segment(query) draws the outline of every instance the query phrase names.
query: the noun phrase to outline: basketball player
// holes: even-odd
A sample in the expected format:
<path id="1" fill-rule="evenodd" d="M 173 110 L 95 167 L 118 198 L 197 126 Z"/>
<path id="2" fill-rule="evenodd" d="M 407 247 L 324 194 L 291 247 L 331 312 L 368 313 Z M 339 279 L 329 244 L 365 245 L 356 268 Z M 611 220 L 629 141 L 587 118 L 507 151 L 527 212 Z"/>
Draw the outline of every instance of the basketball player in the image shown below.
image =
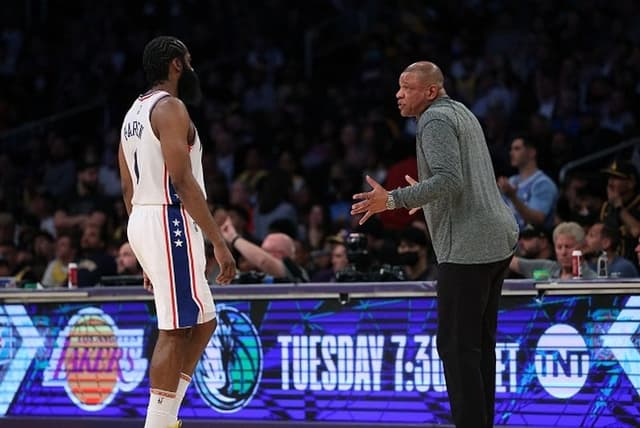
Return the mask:
<path id="1" fill-rule="evenodd" d="M 176 38 L 163 36 L 151 40 L 143 51 L 143 67 L 151 89 L 136 99 L 125 117 L 122 128 L 119 161 L 124 200 L 129 216 L 127 233 L 130 244 L 145 273 L 145 287 L 154 293 L 159 333 L 150 365 L 150 396 L 145 428 L 176 428 L 181 426 L 177 414 L 195 367 L 216 327 L 216 314 L 213 299 L 205 277 L 205 258 L 203 234 L 213 243 L 215 257 L 221 269 L 215 281 L 226 285 L 235 277 L 235 262 L 206 204 L 201 157 L 203 148 L 185 105 L 198 102 L 201 97 L 198 77 L 191 66 L 191 56 L 186 46 Z"/>

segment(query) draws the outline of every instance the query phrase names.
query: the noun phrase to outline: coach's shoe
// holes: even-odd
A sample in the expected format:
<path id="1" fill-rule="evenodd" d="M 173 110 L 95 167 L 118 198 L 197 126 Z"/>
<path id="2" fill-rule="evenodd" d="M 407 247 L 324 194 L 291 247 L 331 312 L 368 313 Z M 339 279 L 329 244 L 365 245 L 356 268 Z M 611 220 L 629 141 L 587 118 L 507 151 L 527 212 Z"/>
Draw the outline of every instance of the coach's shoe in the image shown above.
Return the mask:
<path id="1" fill-rule="evenodd" d="M 182 422 L 180 419 L 173 424 L 167 427 L 168 428 L 181 428 L 182 426 Z"/>

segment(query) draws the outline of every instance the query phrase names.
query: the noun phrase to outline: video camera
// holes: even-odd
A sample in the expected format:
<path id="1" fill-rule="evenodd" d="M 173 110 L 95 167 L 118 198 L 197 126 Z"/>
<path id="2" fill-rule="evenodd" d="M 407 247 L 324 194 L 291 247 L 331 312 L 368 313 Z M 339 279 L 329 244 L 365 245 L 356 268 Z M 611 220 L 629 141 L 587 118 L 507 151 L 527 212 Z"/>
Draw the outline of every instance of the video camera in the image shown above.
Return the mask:
<path id="1" fill-rule="evenodd" d="M 397 281 L 402 281 L 406 280 L 406 275 L 404 269 L 400 266 L 385 264 L 378 266 L 374 266 L 368 250 L 368 241 L 366 235 L 359 233 L 350 233 L 345 240 L 345 245 L 347 252 L 347 258 L 349 262 L 346 268 L 336 273 L 336 282 L 374 282 Z"/>

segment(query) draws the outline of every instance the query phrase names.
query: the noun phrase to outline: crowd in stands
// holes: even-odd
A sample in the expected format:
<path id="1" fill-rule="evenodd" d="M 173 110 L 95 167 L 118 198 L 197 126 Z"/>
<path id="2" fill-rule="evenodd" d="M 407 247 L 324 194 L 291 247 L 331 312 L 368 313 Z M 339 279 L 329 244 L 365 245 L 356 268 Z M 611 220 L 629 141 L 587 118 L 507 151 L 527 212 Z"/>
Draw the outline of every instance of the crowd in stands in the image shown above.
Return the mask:
<path id="1" fill-rule="evenodd" d="M 12 277 L 17 285 L 38 283 L 45 287 L 66 286 L 68 262 L 78 262 L 81 286 L 100 284 L 105 276 L 141 274 L 126 241 L 126 214 L 122 200 L 116 162 L 120 122 L 132 99 L 146 90 L 140 61 L 144 44 L 157 34 L 172 34 L 188 44 L 206 97 L 201 105 L 190 110 L 204 146 L 203 160 L 209 203 L 243 272 L 260 271 L 265 275 L 295 281 L 335 281 L 349 265 L 349 232 L 364 234 L 370 263 L 402 267 L 404 280 L 435 279 L 436 266 L 421 211 L 411 216 L 404 210 L 383 213 L 361 226 L 350 216 L 351 194 L 368 188 L 363 178 L 367 173 L 390 189 L 406 184 L 404 175 L 417 176 L 414 139 L 415 121 L 399 117 L 394 99 L 399 73 L 412 61 L 427 59 L 438 63 L 445 73 L 447 93 L 469 106 L 482 123 L 496 172 L 496 182 L 519 222 L 522 234 L 512 274 L 531 277 L 542 268 L 552 277 L 567 278 L 571 251 L 581 247 L 589 264 L 604 251 L 608 256 L 612 276 L 638 276 L 637 242 L 640 235 L 639 151 L 632 147 L 572 170 L 560 181 L 560 169 L 569 162 L 639 135 L 640 81 L 640 4 L 632 0 L 532 1 L 395 2 L 346 0 L 297 2 L 263 1 L 180 0 L 119 2 L 65 2 L 65 7 L 44 0 L 23 9 L 8 1 L 0 5 L 0 276 Z M 215 278 L 215 260 L 209 247 L 208 273 Z M 551 260 L 541 264 L 527 259 Z"/>

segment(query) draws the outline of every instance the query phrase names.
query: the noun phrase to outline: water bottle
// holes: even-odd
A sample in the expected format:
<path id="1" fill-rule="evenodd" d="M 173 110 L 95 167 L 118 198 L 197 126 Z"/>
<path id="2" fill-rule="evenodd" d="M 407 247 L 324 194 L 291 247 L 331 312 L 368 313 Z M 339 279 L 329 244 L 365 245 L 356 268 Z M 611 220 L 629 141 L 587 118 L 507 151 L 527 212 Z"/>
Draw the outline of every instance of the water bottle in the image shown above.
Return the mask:
<path id="1" fill-rule="evenodd" d="M 597 262 L 597 276 L 600 278 L 607 278 L 608 276 L 608 257 L 606 251 L 603 251 L 601 255 L 598 257 Z"/>

